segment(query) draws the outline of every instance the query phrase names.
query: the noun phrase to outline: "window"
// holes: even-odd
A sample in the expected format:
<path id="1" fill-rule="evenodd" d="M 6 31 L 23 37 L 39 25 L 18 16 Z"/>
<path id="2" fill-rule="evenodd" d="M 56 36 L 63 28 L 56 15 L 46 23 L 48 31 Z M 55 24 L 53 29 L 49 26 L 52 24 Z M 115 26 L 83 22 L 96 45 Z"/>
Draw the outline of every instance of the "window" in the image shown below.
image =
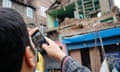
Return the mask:
<path id="1" fill-rule="evenodd" d="M 44 12 L 48 9 L 46 8 L 41 6 L 40 8 L 40 12 L 41 16 L 46 17 L 46 13 Z"/>
<path id="2" fill-rule="evenodd" d="M 12 2 L 9 0 L 2 0 L 3 2 L 2 1 L 2 6 L 5 7 L 11 8 L 12 6 Z"/>
<path id="3" fill-rule="evenodd" d="M 26 15 L 31 18 L 33 17 L 33 12 L 32 8 L 28 7 L 26 9 Z"/>

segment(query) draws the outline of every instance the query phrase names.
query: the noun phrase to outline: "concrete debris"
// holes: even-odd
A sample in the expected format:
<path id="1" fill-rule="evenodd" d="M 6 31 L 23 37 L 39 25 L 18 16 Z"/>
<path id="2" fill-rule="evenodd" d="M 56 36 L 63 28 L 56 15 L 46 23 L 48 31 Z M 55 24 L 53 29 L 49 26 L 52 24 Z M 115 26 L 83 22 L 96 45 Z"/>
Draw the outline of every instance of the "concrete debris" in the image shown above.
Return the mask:
<path id="1" fill-rule="evenodd" d="M 108 14 L 107 14 L 97 18 L 96 16 L 96 18 L 84 19 L 80 19 L 68 18 L 68 17 L 64 19 L 64 20 L 60 25 L 58 29 L 59 32 L 65 32 L 66 31 L 79 29 L 90 28 L 100 24 L 107 23 L 115 22 L 115 18 L 118 17 L 114 14 L 116 13 L 110 13 Z M 117 19 L 117 21 L 118 21 L 118 20 Z"/>

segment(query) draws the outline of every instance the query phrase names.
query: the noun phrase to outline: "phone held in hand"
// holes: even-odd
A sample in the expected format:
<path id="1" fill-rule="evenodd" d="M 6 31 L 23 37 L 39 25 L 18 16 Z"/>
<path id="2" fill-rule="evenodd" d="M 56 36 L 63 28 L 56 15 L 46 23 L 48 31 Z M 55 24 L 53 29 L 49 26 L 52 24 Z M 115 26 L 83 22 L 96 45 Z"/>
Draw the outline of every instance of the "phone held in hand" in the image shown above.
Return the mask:
<path id="1" fill-rule="evenodd" d="M 43 34 L 38 30 L 32 35 L 32 40 L 35 45 L 37 49 L 42 55 L 47 54 L 45 51 L 44 49 L 43 51 L 42 44 L 46 43 L 44 44 L 48 44 L 48 43 L 45 38 Z"/>

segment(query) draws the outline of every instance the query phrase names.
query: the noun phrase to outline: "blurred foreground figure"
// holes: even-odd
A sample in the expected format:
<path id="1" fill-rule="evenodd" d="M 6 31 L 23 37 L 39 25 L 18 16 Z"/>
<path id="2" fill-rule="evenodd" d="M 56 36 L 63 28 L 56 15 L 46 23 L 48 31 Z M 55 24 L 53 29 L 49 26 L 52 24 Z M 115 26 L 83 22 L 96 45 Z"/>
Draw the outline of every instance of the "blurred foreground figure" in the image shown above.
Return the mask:
<path id="1" fill-rule="evenodd" d="M 29 34 L 26 27 L 26 25 L 23 19 L 19 13 L 12 9 L 6 8 L 0 8 L 0 50 L 0 59 L 1 71 L 8 72 L 35 72 L 37 63 L 39 61 L 38 58 L 38 53 L 36 48 L 32 41 L 30 36 L 34 33 L 37 28 L 32 30 L 29 30 Z M 50 45 L 44 44 L 43 43 L 43 48 L 47 53 L 49 56 L 53 57 L 58 60 L 61 61 L 62 72 L 89 72 L 91 71 L 87 68 L 83 66 L 69 56 L 66 56 L 60 49 L 55 42 L 46 37 L 45 39 L 46 39 L 49 44 Z"/>
<path id="2" fill-rule="evenodd" d="M 33 45 L 31 40 L 30 39 L 25 23 L 23 19 L 20 14 L 16 11 L 12 9 L 6 8 L 0 8 L 0 50 L 1 48 L 0 53 L 0 57 L 1 57 L 0 59 L 1 71 L 6 72 L 33 72 L 35 70 L 37 61 L 37 51 Z"/>

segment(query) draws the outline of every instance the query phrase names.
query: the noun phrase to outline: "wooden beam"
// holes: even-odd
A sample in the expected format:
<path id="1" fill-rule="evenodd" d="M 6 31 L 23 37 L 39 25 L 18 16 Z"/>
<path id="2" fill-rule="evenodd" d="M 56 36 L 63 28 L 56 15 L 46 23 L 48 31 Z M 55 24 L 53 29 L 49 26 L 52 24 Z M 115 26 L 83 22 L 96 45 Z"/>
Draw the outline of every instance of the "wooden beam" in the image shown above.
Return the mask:
<path id="1" fill-rule="evenodd" d="M 107 29 L 111 28 L 120 27 L 120 22 L 116 22 L 118 23 L 111 23 L 103 24 L 99 24 L 95 26 L 88 28 L 81 29 L 71 30 L 64 32 L 63 32 L 60 34 L 64 37 L 68 37 L 76 35 L 80 34 L 78 35 L 83 34 L 93 32 Z"/>
<path id="2" fill-rule="evenodd" d="M 76 60 L 81 64 L 82 64 L 82 60 L 80 59 L 82 59 L 80 50 L 73 50 L 71 51 L 70 52 L 70 56 L 74 58 Z"/>
<path id="3" fill-rule="evenodd" d="M 101 60 L 99 48 L 95 47 L 96 48 L 90 48 L 89 52 L 90 56 L 91 66 L 92 72 L 99 72 L 100 71 L 101 61 L 99 60 Z"/>

